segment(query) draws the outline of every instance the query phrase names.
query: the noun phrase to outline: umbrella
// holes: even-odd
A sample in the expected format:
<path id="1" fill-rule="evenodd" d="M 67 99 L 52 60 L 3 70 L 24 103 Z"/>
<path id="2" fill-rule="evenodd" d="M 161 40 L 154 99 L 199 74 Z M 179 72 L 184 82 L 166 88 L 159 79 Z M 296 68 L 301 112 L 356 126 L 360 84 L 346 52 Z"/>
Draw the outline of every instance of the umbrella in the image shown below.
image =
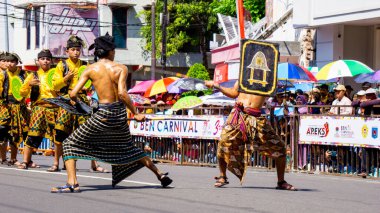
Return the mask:
<path id="1" fill-rule="evenodd" d="M 201 103 L 203 103 L 201 99 L 195 96 L 187 96 L 178 100 L 172 107 L 173 110 L 176 110 L 188 108 L 192 108 L 198 106 L 203 104 Z"/>
<path id="2" fill-rule="evenodd" d="M 306 81 L 312 81 L 315 79 L 311 79 L 310 75 L 313 76 L 309 71 L 310 74 L 306 73 L 307 70 L 302 68 L 301 67 L 294 64 L 288 63 L 281 63 L 278 65 L 278 69 L 277 76 L 278 74 L 278 79 L 283 80 L 287 80 Z"/>
<path id="3" fill-rule="evenodd" d="M 224 96 L 222 96 L 220 97 L 208 98 L 204 100 L 203 99 L 203 104 L 209 105 L 222 106 L 234 106 L 235 102 L 235 99 Z"/>
<path id="4" fill-rule="evenodd" d="M 173 88 L 177 88 L 180 90 L 184 91 L 199 90 L 205 90 L 209 89 L 205 86 L 204 80 L 200 79 L 192 78 L 182 78 L 177 80 L 168 86 L 168 90 Z"/>
<path id="5" fill-rule="evenodd" d="M 137 103 L 142 105 L 143 103 L 149 101 L 150 103 L 150 100 L 149 99 L 137 94 L 129 94 L 130 98 L 131 98 L 132 102 Z"/>
<path id="6" fill-rule="evenodd" d="M 220 86 L 227 88 L 232 88 L 235 84 L 237 80 L 238 79 L 233 79 L 223 82 L 219 83 Z"/>
<path id="7" fill-rule="evenodd" d="M 90 115 L 92 112 L 92 108 L 83 102 L 79 100 L 77 101 L 75 105 L 72 105 L 69 98 L 65 98 L 61 96 L 56 97 L 58 98 L 54 98 L 42 99 L 50 103 L 60 107 L 72 114 L 81 115 Z"/>
<path id="8" fill-rule="evenodd" d="M 154 95 L 167 92 L 167 87 L 176 80 L 179 78 L 175 77 L 169 77 L 167 78 L 163 78 L 159 80 L 158 80 L 148 88 L 145 92 L 144 96 L 146 97 L 150 97 Z"/>
<path id="9" fill-rule="evenodd" d="M 376 83 L 380 81 L 380 70 L 377 71 L 373 73 L 364 73 L 359 75 L 355 78 L 355 82 L 360 83 L 368 82 L 371 83 Z"/>
<path id="10" fill-rule="evenodd" d="M 127 92 L 131 94 L 132 93 L 143 93 L 157 81 L 155 80 L 149 80 L 147 81 L 143 81 L 137 84 L 131 89 Z"/>
<path id="11" fill-rule="evenodd" d="M 315 77 L 315 75 L 306 68 L 305 67 L 301 67 L 310 79 L 310 81 L 317 82 L 318 81 Z"/>
<path id="12" fill-rule="evenodd" d="M 279 88 L 286 87 L 295 87 L 294 84 L 287 80 L 278 80 L 277 83 L 277 87 L 281 87 Z"/>
<path id="13" fill-rule="evenodd" d="M 371 73 L 374 71 L 366 65 L 358 61 L 352 60 L 337 60 L 339 61 L 332 62 L 328 64 L 321 68 L 321 70 L 317 73 L 316 78 L 319 80 L 327 80 L 335 78 L 344 77 L 352 77 L 360 74 L 367 73 Z"/>

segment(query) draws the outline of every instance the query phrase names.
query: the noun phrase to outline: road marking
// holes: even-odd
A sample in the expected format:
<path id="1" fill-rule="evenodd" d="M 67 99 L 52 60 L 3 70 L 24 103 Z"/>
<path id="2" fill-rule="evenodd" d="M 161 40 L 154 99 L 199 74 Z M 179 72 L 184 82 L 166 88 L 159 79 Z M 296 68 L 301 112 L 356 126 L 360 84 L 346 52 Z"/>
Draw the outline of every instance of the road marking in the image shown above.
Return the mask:
<path id="1" fill-rule="evenodd" d="M 61 173 L 51 172 L 36 170 L 23 170 L 15 168 L 10 168 L 0 167 L 0 169 L 9 170 L 19 171 L 23 172 L 38 173 L 48 174 L 57 175 L 67 176 L 67 173 Z M 141 185 L 158 186 L 162 186 L 159 184 L 146 182 L 127 180 L 123 180 L 122 182 L 139 184 Z M 88 178 L 92 179 L 96 179 L 112 181 L 112 178 L 108 178 L 102 177 L 93 176 L 83 175 L 77 174 L 77 177 Z"/>

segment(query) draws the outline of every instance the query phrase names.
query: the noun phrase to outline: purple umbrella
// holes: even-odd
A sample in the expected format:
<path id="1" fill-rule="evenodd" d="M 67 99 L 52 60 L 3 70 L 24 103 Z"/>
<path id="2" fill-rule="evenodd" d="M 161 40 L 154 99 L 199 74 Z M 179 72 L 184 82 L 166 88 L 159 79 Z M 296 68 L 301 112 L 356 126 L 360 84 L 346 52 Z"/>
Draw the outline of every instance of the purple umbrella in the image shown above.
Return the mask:
<path id="1" fill-rule="evenodd" d="M 380 80 L 380 70 L 377 71 L 373 74 L 371 78 L 373 82 L 369 82 L 372 83 L 378 83 Z"/>
<path id="2" fill-rule="evenodd" d="M 373 73 L 365 73 L 358 75 L 354 80 L 356 81 L 354 82 L 361 83 L 367 82 L 374 83 L 372 79 L 372 76 L 375 74 Z"/>

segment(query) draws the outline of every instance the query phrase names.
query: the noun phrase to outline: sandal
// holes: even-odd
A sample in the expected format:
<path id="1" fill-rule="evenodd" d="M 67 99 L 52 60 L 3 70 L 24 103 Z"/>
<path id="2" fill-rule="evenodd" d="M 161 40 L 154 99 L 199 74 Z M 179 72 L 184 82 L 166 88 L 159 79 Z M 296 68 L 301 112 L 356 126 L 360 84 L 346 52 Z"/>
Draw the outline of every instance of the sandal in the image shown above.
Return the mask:
<path id="1" fill-rule="evenodd" d="M 173 180 L 168 177 L 168 174 L 170 173 L 162 173 L 159 179 L 160 183 L 161 181 L 161 185 L 164 189 L 165 188 L 170 185 L 173 181 Z"/>
<path id="2" fill-rule="evenodd" d="M 20 164 L 17 159 L 12 160 L 8 161 L 8 166 L 19 166 Z"/>
<path id="3" fill-rule="evenodd" d="M 36 164 L 32 161 L 31 160 L 28 164 L 28 167 L 31 168 L 40 168 L 40 166 Z"/>
<path id="4" fill-rule="evenodd" d="M 28 169 L 28 163 L 26 162 L 22 162 L 19 166 L 18 164 L 18 169 L 24 169 L 24 170 Z"/>
<path id="5" fill-rule="evenodd" d="M 277 185 L 276 189 L 281 190 L 296 191 L 298 190 L 293 186 L 294 185 L 289 184 L 284 180 L 285 181 L 281 181 L 277 183 Z"/>
<path id="6" fill-rule="evenodd" d="M 51 193 L 77 193 L 81 192 L 79 186 L 79 184 L 71 185 L 67 183 L 65 184 L 67 185 L 62 186 L 54 187 L 51 189 Z"/>
<path id="7" fill-rule="evenodd" d="M 60 170 L 58 165 L 52 165 L 48 170 L 47 168 L 47 172 L 59 172 Z"/>
<path id="8" fill-rule="evenodd" d="M 219 188 L 224 186 L 225 185 L 229 184 L 228 179 L 226 176 L 221 176 L 217 177 L 214 177 L 214 178 L 216 181 L 214 185 L 215 187 Z"/>
<path id="9" fill-rule="evenodd" d="M 101 168 L 98 164 L 95 168 L 91 167 L 93 168 L 90 168 L 90 172 L 97 173 L 109 173 L 111 172 L 107 170 L 102 167 Z"/>

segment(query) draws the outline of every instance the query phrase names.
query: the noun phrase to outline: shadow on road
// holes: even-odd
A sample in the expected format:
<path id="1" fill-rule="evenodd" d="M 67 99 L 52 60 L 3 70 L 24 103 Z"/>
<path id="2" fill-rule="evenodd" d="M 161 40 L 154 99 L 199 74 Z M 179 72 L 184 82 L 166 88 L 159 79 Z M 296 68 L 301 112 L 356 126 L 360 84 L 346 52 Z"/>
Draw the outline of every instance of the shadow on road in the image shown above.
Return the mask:
<path id="1" fill-rule="evenodd" d="M 82 192 L 87 191 L 94 191 L 109 190 L 113 190 L 130 189 L 146 189 L 163 188 L 160 186 L 117 186 L 114 188 L 110 185 L 81 185 L 81 190 Z"/>

